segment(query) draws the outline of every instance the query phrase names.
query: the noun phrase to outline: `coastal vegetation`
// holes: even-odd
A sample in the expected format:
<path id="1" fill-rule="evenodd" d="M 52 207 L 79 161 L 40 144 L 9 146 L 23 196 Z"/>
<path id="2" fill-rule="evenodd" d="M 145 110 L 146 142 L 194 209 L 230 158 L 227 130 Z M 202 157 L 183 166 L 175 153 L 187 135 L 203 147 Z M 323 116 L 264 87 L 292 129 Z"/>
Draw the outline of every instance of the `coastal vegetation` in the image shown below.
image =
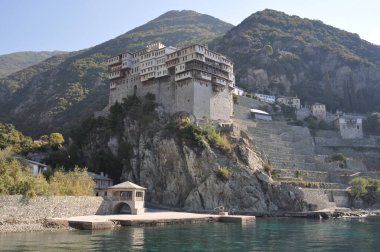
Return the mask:
<path id="1" fill-rule="evenodd" d="M 358 177 L 351 180 L 350 183 L 351 186 L 350 193 L 354 198 L 362 198 L 366 199 L 370 201 L 380 201 L 380 179 Z"/>
<path id="2" fill-rule="evenodd" d="M 17 130 L 14 125 L 0 122 L 0 149 L 4 149 L 8 147 L 12 149 L 13 152 L 19 153 L 26 152 L 34 148 L 33 142 L 32 138 L 23 135 L 23 133 Z"/>
<path id="3" fill-rule="evenodd" d="M 215 171 L 216 174 L 218 178 L 222 180 L 222 181 L 226 181 L 233 175 L 233 171 L 230 167 L 222 166 L 223 167 L 218 167 Z"/>
<path id="4" fill-rule="evenodd" d="M 267 163 L 266 162 L 263 166 L 265 172 L 271 177 L 272 171 L 273 173 L 273 168 L 271 164 Z"/>
<path id="5" fill-rule="evenodd" d="M 92 195 L 95 184 L 94 180 L 88 175 L 86 169 L 77 167 L 71 171 L 57 170 L 48 176 L 40 173 L 36 176 L 32 175 L 31 167 L 22 160 L 14 158 L 11 148 L 0 150 L 0 195 L 24 195 L 29 197 L 38 196 L 61 195 L 77 196 Z"/>
<path id="6" fill-rule="evenodd" d="M 176 125 L 177 132 L 178 130 L 179 135 L 182 139 L 194 141 L 197 146 L 203 146 L 204 141 L 205 142 L 218 149 L 222 151 L 227 153 L 231 151 L 232 146 L 227 137 L 227 136 L 219 132 L 210 124 L 208 124 L 204 127 L 199 126 L 194 124 L 189 120 L 184 119 Z"/>

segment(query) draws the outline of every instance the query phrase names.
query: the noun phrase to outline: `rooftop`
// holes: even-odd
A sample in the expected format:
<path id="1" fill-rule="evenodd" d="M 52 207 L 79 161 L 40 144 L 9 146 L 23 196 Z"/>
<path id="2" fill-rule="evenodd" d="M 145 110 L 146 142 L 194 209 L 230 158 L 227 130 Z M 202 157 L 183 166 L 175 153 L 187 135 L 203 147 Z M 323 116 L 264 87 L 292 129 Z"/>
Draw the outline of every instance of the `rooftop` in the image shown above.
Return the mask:
<path id="1" fill-rule="evenodd" d="M 109 187 L 109 189 L 140 189 L 145 190 L 146 188 L 140 186 L 129 181 L 128 181 Z"/>
<path id="2" fill-rule="evenodd" d="M 249 110 L 253 113 L 256 113 L 261 114 L 270 115 L 270 114 L 264 111 L 256 109 L 251 109 Z"/>
<path id="3" fill-rule="evenodd" d="M 100 175 L 92 172 L 88 172 L 87 171 L 88 175 L 97 180 L 108 180 L 112 181 L 112 179 L 106 176 Z"/>

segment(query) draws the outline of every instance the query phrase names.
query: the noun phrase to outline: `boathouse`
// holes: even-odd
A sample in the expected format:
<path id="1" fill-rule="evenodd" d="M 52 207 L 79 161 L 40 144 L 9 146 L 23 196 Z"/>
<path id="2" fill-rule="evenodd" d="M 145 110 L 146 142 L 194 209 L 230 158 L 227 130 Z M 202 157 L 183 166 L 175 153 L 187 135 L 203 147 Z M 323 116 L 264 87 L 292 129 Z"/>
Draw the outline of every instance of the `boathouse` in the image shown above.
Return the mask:
<path id="1" fill-rule="evenodd" d="M 112 212 L 115 214 L 123 214 L 123 213 L 136 215 L 144 213 L 144 206 L 145 192 L 146 188 L 140 186 L 128 181 L 112 186 L 107 189 L 107 196 L 112 202 Z"/>

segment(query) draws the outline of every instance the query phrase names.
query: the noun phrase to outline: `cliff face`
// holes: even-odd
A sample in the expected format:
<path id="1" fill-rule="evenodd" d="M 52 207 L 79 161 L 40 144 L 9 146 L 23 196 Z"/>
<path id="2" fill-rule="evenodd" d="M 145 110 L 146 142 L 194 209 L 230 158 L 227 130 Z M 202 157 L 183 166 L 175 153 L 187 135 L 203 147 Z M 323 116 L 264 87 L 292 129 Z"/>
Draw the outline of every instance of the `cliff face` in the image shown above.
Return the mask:
<path id="1" fill-rule="evenodd" d="M 170 207 L 193 209 L 213 209 L 220 206 L 233 210 L 251 211 L 266 213 L 281 210 L 302 210 L 304 206 L 301 199 L 303 195 L 298 190 L 273 184 L 271 179 L 265 173 L 262 166 L 263 162 L 259 154 L 255 152 L 251 141 L 246 134 L 236 131 L 228 136 L 233 147 L 228 153 L 211 145 L 206 141 L 198 142 L 183 136 L 176 128 L 168 127 L 169 123 L 164 119 L 158 119 L 143 128 L 139 122 L 128 117 L 123 118 L 118 131 L 113 133 L 105 133 L 104 129 L 106 125 L 93 127 L 87 134 L 82 147 L 87 164 L 91 168 L 93 164 L 98 163 L 99 153 L 112 153 L 113 157 L 119 160 L 120 167 L 118 167 L 122 181 L 129 180 L 147 188 L 147 201 L 154 204 Z M 217 172 L 222 167 L 228 167 L 233 173 L 223 178 Z"/>
<path id="2" fill-rule="evenodd" d="M 305 19 L 270 10 L 265 10 L 251 15 L 240 24 L 232 29 L 221 38 L 214 41 L 211 47 L 216 50 L 230 56 L 235 63 L 235 69 L 237 69 L 237 84 L 245 88 L 249 91 L 269 93 L 280 95 L 298 95 L 302 100 L 310 103 L 318 101 L 326 104 L 329 109 L 335 109 L 364 112 L 380 110 L 380 101 L 376 98 L 380 92 L 380 47 L 363 40 L 356 34 L 349 33 L 324 24 L 320 21 Z"/>

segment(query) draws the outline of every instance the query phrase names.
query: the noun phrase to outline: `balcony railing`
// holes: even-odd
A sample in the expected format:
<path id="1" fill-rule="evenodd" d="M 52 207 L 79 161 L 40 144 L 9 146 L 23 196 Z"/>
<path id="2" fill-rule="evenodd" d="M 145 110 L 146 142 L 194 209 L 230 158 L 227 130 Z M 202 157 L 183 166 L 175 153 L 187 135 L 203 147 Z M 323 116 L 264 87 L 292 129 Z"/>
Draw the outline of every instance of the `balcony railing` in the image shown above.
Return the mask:
<path id="1" fill-rule="evenodd" d="M 132 61 L 126 60 L 128 61 L 123 61 L 122 63 L 122 67 L 123 69 L 128 68 L 132 68 L 132 64 L 133 66 Z"/>
<path id="2" fill-rule="evenodd" d="M 190 78 L 192 78 L 192 76 L 191 72 L 188 72 L 184 73 L 176 74 L 175 79 L 175 81 L 178 81 Z"/>
<path id="3" fill-rule="evenodd" d="M 108 78 L 110 79 L 114 79 L 122 77 L 122 72 L 120 71 L 115 71 L 117 72 L 112 72 L 108 74 Z"/>
<path id="4" fill-rule="evenodd" d="M 116 56 L 107 60 L 107 65 L 111 65 L 119 63 L 121 63 L 121 58 L 120 56 Z"/>

